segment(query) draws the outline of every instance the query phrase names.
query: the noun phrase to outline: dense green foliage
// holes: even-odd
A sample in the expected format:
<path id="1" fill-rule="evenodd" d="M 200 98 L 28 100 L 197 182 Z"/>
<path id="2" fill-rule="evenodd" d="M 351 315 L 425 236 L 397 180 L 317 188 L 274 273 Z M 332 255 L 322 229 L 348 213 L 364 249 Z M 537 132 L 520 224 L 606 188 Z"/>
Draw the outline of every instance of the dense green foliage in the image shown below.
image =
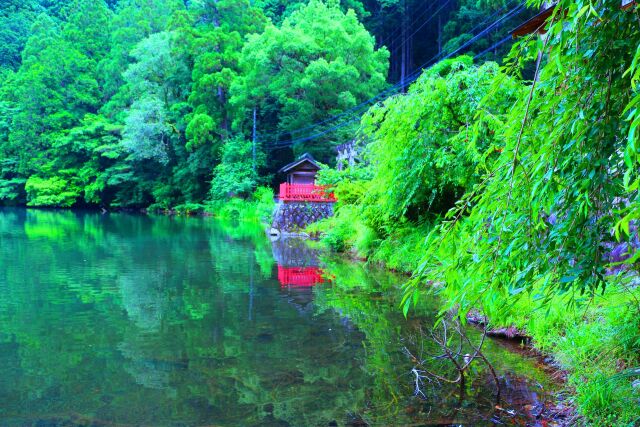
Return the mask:
<path id="1" fill-rule="evenodd" d="M 425 6 L 418 1 L 360 0 L 295 1 L 199 0 L 98 0 L 9 0 L 0 5 L 0 205 L 135 207 L 168 208 L 236 195 L 246 196 L 259 185 L 273 183 L 275 171 L 305 150 L 331 165 L 335 146 L 352 138 L 363 110 L 359 105 L 388 87 L 387 80 L 395 82 L 406 78 L 422 63 L 440 52 L 462 20 L 475 25 L 474 34 L 488 24 L 505 5 L 498 2 L 482 11 L 484 5 L 462 4 L 457 8 L 445 0 Z M 329 120 L 326 126 L 316 125 L 346 111 L 349 122 Z M 473 20 L 469 20 L 467 10 L 475 10 Z M 439 26 L 427 25 L 437 17 Z M 484 44 L 469 46 L 477 52 Z M 483 36 L 483 43 L 494 41 Z"/>
<path id="2" fill-rule="evenodd" d="M 351 108 L 361 101 L 372 97 L 384 88 L 387 73 L 388 51 L 384 48 L 375 51 L 374 40 L 359 22 L 353 10 L 345 15 L 340 9 L 328 6 L 318 1 L 311 1 L 308 5 L 286 18 L 280 28 L 271 25 L 267 27 L 264 33 L 251 36 L 243 49 L 243 58 L 241 64 L 244 70 L 243 77 L 233 86 L 231 103 L 246 112 L 257 108 L 259 123 L 272 122 L 277 134 L 296 136 L 295 130 Z M 348 140 L 355 128 L 342 128 L 340 133 L 323 140 L 315 139 L 309 144 L 295 147 L 299 155 L 308 150 L 322 161 L 329 162 L 334 155 L 331 149 L 335 139 Z M 244 114 L 240 118 L 249 118 L 250 114 Z"/>
<path id="3" fill-rule="evenodd" d="M 456 306 L 462 313 L 479 306 L 496 321 L 508 322 L 521 316 L 521 305 L 514 302 L 524 298 L 527 307 L 550 310 L 562 305 L 563 322 L 581 343 L 579 347 L 544 333 L 544 328 L 534 329 L 535 337 L 557 350 L 569 367 L 576 370 L 572 379 L 578 391 L 577 403 L 589 421 L 603 425 L 630 425 L 639 420 L 636 402 L 638 390 L 632 386 L 638 372 L 630 369 L 640 364 L 640 337 L 636 321 L 640 315 L 634 266 L 615 267 L 637 251 L 637 231 L 621 218 L 620 210 L 628 203 L 632 210 L 637 190 L 630 183 L 636 169 L 633 161 L 637 144 L 633 125 L 626 116 L 634 89 L 626 72 L 632 65 L 640 37 L 635 14 L 602 5 L 568 3 L 560 5 L 568 12 L 566 17 L 557 14 L 546 41 L 526 40 L 516 47 L 507 63 L 517 67 L 528 57 L 532 59 L 541 47 L 548 55 L 539 73 L 539 82 L 533 82 L 510 116 L 505 137 L 505 150 L 479 185 L 466 195 L 443 223 L 428 239 L 426 252 L 414 284 L 425 278 L 444 281 L 449 308 Z M 606 358 L 589 361 L 589 356 L 603 351 L 602 342 L 608 343 Z M 531 320 L 548 327 L 554 323 L 531 313 Z M 575 305 L 591 307 L 584 323 L 585 309 Z M 631 169 L 625 174 L 625 161 Z"/>
<path id="4" fill-rule="evenodd" d="M 386 103 L 394 108 L 379 115 L 377 106 L 363 120 L 363 130 L 369 130 L 368 173 L 349 171 L 342 177 L 326 172 L 327 183 L 337 182 L 336 191 L 348 195 L 327 225 L 327 241 L 340 249 L 351 249 L 394 267 L 403 265 L 388 251 L 379 255 L 388 244 L 403 254 L 407 271 L 417 271 L 409 284 L 403 305 L 405 312 L 418 303 L 424 286 L 444 296 L 443 312 L 456 311 L 462 318 L 471 310 L 480 309 L 496 324 L 514 324 L 526 329 L 540 348 L 553 352 L 570 373 L 570 383 L 577 392 L 575 403 L 588 424 L 632 426 L 640 420 L 637 403 L 640 342 L 638 323 L 640 308 L 636 275 L 638 203 L 638 90 L 640 33 L 635 9 L 623 10 L 616 4 L 566 1 L 555 9 L 546 38 L 526 37 L 515 45 L 492 86 L 473 108 L 472 120 L 451 130 L 451 115 L 441 110 L 414 124 L 406 117 L 431 112 L 432 98 L 446 106 L 446 96 L 435 97 L 412 88 L 406 97 Z M 534 64 L 540 51 L 544 54 L 534 80 L 510 84 Z M 433 126 L 437 145 L 426 147 L 419 130 L 425 124 Z M 402 107 L 414 92 L 424 103 L 413 102 L 417 112 Z M 386 144 L 377 149 L 376 138 L 387 136 Z M 438 87 L 429 71 L 422 77 L 434 80 L 431 87 Z M 383 233 L 389 222 L 395 232 Z M 422 234 L 422 242 L 410 236 Z"/>
<path id="5" fill-rule="evenodd" d="M 370 256 L 374 259 L 386 259 L 391 267 L 410 272 L 416 267 L 421 256 L 420 248 L 425 232 L 433 222 L 478 182 L 484 171 L 492 166 L 504 145 L 505 117 L 523 88 L 515 79 L 500 73 L 497 64 L 491 62 L 477 67 L 468 56 L 452 60 L 446 60 L 425 72 L 406 94 L 393 97 L 368 112 L 363 119 L 363 134 L 368 143 L 364 155 L 366 163 L 355 170 L 336 175 L 330 171 L 321 171 L 321 182 L 334 186 L 339 201 L 336 217 L 329 219 L 328 236 L 334 247 L 353 246 L 360 256 Z M 417 233 L 412 231 L 415 226 L 421 230 Z M 354 242 L 344 244 L 345 239 Z"/>
<path id="6" fill-rule="evenodd" d="M 549 21 L 547 37 L 527 36 L 516 43 L 503 63 L 483 62 L 487 57 L 498 60 L 506 46 L 502 26 L 521 18 L 519 6 L 500 1 L 422 2 L 410 0 L 319 1 L 177 0 L 65 1 L 5 1 L 0 9 L 0 204 L 67 207 L 80 206 L 172 208 L 182 213 L 219 209 L 223 217 L 267 216 L 273 193 L 262 188 L 248 204 L 235 199 L 225 209 L 221 201 L 236 196 L 247 199 L 259 185 L 272 185 L 277 169 L 305 150 L 332 165 L 335 146 L 355 139 L 362 161 L 346 171 L 322 170 L 320 182 L 332 186 L 339 200 L 335 216 L 314 227 L 332 247 L 415 275 L 406 288 L 405 313 L 418 304 L 427 284 L 442 295 L 444 311 L 456 311 L 460 317 L 479 308 L 494 322 L 525 327 L 540 347 L 555 353 L 571 373 L 577 404 L 587 422 L 603 425 L 631 425 L 638 422 L 637 399 L 640 338 L 637 327 L 640 310 L 637 280 L 640 167 L 640 34 L 637 8 L 621 10 L 617 2 L 560 1 Z M 382 90 L 399 93 L 421 63 L 464 52 L 486 56 L 448 58 L 425 70 L 405 94 L 375 98 Z M 590 356 L 603 352 L 608 345 L 607 360 Z M 529 14 L 543 5 L 531 0 Z"/>
<path id="7" fill-rule="evenodd" d="M 114 4 L 81 0 L 62 3 L 58 14 L 37 3 L 3 7 L 3 19 L 15 18 L 13 33 L 3 27 L 2 37 L 16 39 L 2 54 L 3 78 L 0 89 L 0 203 L 51 206 L 101 205 L 107 207 L 141 207 L 168 208 L 232 195 L 248 195 L 269 176 L 264 147 L 252 147 L 251 108 L 259 108 L 258 125 L 263 129 L 300 126 L 346 109 L 381 90 L 385 86 L 387 55 L 385 49 L 375 50 L 373 39 L 353 12 L 343 12 L 338 4 L 312 2 L 284 19 L 279 28 L 268 22 L 263 10 L 243 0 L 192 2 L 187 6 L 176 0 L 157 0 L 149 6 L 137 0 L 120 1 Z M 283 66 L 271 67 L 264 63 L 269 57 L 281 61 L 288 54 L 291 61 Z M 334 38 L 323 38 L 319 30 L 323 27 Z M 334 75 L 334 79 L 317 79 L 326 73 Z M 264 77 L 273 82 L 269 87 L 261 84 Z M 328 89 L 340 86 L 344 89 L 336 94 Z M 303 107 L 307 115 L 294 114 Z M 354 42 L 362 48 L 353 52 Z M 323 80 L 325 86 L 313 86 Z"/>
<path id="8" fill-rule="evenodd" d="M 407 96 L 397 96 L 370 110 L 363 120 L 364 133 L 369 143 L 370 163 L 375 165 L 372 182 L 364 203 L 375 205 L 392 220 L 405 216 L 411 219 L 417 219 L 426 214 L 446 211 L 469 188 L 478 181 L 479 172 L 486 169 L 503 145 L 504 117 L 520 91 L 520 86 L 514 79 L 503 76 L 495 63 L 487 63 L 479 67 L 473 65 L 469 56 L 444 61 L 425 72 L 411 88 Z M 395 181 L 405 185 L 389 185 Z"/>
<path id="9" fill-rule="evenodd" d="M 629 124 L 622 115 L 631 95 L 629 80 L 622 76 L 633 60 L 639 34 L 634 15 L 614 8 L 602 7 L 600 12 L 576 9 L 580 5 L 573 4 L 567 8 L 569 16 L 553 25 L 544 45 L 548 58 L 539 73 L 540 80 L 531 84 L 527 94 L 514 107 L 505 128 L 505 149 L 494 165 L 487 170 L 482 184 L 474 188 L 450 214 L 425 259 L 424 271 L 447 276 L 447 282 L 453 287 L 463 286 L 467 295 L 489 301 L 506 290 L 514 295 L 538 288 L 548 297 L 574 290 L 582 293 L 606 290 L 607 245 L 614 240 L 611 233 L 619 217 L 620 197 L 625 197 L 622 166 Z M 540 42 L 533 40 L 520 43 L 507 61 L 517 66 L 525 59 L 534 57 Z M 588 24 L 600 15 L 603 23 L 594 27 Z M 440 256 L 446 252 L 445 259 L 455 260 L 455 267 Z M 474 297 L 469 303 L 477 303 Z"/>

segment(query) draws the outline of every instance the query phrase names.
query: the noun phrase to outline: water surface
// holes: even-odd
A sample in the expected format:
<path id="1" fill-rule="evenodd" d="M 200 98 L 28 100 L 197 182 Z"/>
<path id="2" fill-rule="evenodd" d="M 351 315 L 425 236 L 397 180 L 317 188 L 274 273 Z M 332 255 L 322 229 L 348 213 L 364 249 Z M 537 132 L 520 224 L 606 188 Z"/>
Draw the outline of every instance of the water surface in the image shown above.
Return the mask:
<path id="1" fill-rule="evenodd" d="M 495 387 L 485 369 L 478 365 L 464 389 L 436 381 L 425 381 L 421 388 L 425 396 L 414 396 L 413 362 L 404 349 L 420 355 L 439 352 L 427 334 L 437 311 L 436 302 L 426 304 L 415 316 L 405 321 L 398 308 L 402 278 L 388 273 L 330 259 L 296 241 L 271 244 L 258 225 L 225 223 L 209 218 L 148 217 L 139 215 L 0 209 L 0 425 L 19 426 L 193 426 L 450 425 L 537 424 L 533 417 L 553 388 L 535 362 L 509 352 L 497 343 L 488 342 L 486 349 L 500 376 L 503 389 L 500 402 L 495 399 Z M 455 376 L 446 360 L 433 360 L 430 367 L 445 376 Z"/>

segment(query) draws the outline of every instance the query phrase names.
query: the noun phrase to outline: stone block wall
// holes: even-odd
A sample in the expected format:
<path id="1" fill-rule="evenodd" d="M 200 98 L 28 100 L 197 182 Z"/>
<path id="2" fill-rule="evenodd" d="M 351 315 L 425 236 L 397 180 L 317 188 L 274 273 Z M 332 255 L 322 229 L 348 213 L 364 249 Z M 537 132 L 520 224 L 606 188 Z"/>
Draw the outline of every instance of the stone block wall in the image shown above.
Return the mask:
<path id="1" fill-rule="evenodd" d="M 280 201 L 276 207 L 272 224 L 272 228 L 277 230 L 281 233 L 296 233 L 304 230 L 310 224 L 333 215 L 333 202 L 284 202 Z"/>

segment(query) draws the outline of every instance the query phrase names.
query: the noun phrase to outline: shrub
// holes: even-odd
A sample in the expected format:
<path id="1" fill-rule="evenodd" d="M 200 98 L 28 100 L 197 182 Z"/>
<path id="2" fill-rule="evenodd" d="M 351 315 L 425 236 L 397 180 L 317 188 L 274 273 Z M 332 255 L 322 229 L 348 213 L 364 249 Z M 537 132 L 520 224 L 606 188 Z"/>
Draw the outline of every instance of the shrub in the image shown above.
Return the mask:
<path id="1" fill-rule="evenodd" d="M 27 194 L 28 206 L 39 207 L 47 207 L 51 206 L 62 207 L 70 207 L 74 205 L 77 200 L 81 195 L 80 188 L 66 180 L 60 177 L 55 177 L 47 179 L 36 176 L 32 176 L 26 181 L 25 189 Z"/>

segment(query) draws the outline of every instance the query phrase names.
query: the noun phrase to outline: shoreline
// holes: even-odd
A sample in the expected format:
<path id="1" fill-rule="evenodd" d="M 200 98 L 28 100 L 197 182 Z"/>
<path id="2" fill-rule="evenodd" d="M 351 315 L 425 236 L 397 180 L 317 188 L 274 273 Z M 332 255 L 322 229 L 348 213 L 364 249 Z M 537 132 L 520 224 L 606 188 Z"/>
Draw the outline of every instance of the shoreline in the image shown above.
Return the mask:
<path id="1" fill-rule="evenodd" d="M 554 355 L 535 347 L 531 336 L 511 325 L 493 328 L 487 331 L 487 337 L 510 352 L 525 358 L 535 360 L 537 365 L 546 373 L 551 381 L 562 388 L 554 393 L 552 401 L 546 401 L 543 409 L 540 413 L 538 421 L 561 427 L 568 427 L 575 426 L 577 421 L 581 419 L 576 407 L 570 403 L 575 391 L 568 384 L 569 371 L 561 366 Z M 353 250 L 340 253 L 328 249 L 330 253 L 347 261 L 366 265 L 370 263 L 377 267 L 401 276 L 410 277 L 412 273 L 389 268 L 382 262 L 372 262 L 365 257 L 359 257 Z M 481 331 L 483 323 L 482 316 L 477 312 L 467 314 L 467 319 L 471 325 Z M 511 335 L 508 330 L 515 330 Z"/>

